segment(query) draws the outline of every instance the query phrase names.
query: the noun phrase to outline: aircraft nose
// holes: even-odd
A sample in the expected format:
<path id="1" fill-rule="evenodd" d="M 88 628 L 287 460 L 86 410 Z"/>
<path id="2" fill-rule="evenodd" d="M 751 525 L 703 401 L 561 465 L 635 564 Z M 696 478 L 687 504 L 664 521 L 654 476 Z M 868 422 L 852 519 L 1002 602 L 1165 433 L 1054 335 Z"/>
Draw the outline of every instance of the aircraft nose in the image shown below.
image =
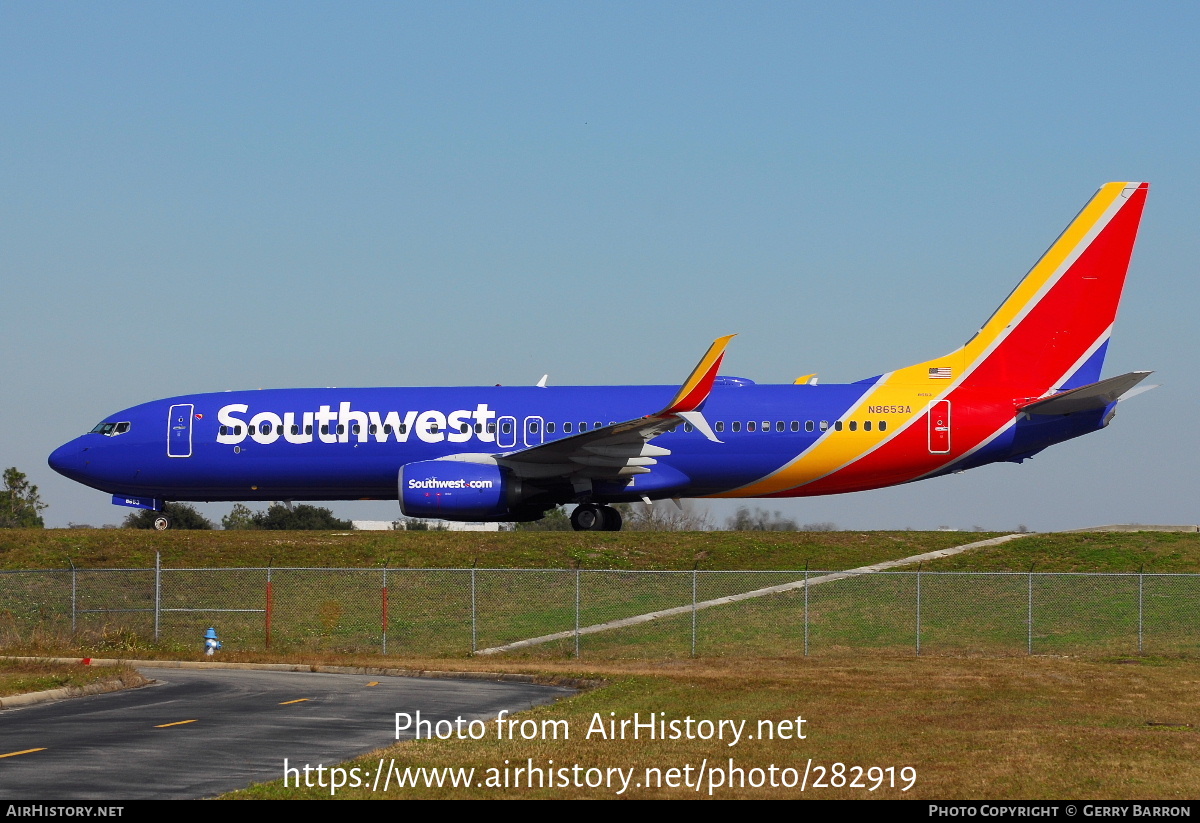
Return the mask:
<path id="1" fill-rule="evenodd" d="M 71 479 L 78 479 L 82 476 L 89 461 L 88 448 L 80 444 L 77 439 L 55 449 L 48 458 L 48 464 L 55 471 Z"/>

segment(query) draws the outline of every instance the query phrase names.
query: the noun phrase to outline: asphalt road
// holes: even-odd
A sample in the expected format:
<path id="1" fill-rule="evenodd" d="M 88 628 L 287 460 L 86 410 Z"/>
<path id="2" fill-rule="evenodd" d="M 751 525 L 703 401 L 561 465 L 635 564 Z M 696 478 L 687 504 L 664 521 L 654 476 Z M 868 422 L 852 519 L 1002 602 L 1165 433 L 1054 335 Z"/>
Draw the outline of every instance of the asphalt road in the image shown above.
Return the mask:
<path id="1" fill-rule="evenodd" d="M 54 800 L 191 799 L 209 797 L 254 783 L 282 778 L 285 757 L 290 765 L 332 765 L 395 742 L 395 713 L 420 711 L 422 719 L 494 719 L 501 709 L 516 712 L 572 694 L 571 689 L 506 682 L 380 677 L 361 675 L 224 670 L 142 668 L 143 675 L 160 682 L 148 687 L 0 712 L 0 755 L 42 749 L 0 758 L 0 800 Z"/>

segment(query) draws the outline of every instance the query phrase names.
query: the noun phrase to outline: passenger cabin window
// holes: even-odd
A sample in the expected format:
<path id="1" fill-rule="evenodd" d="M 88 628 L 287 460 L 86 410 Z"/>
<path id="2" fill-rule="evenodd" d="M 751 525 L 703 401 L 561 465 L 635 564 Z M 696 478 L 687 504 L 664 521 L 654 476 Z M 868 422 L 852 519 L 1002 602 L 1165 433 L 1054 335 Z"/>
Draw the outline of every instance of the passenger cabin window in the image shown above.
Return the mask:
<path id="1" fill-rule="evenodd" d="M 856 431 L 857 429 L 857 421 L 850 421 L 849 424 L 849 430 L 852 431 Z"/>
<path id="2" fill-rule="evenodd" d="M 685 423 L 684 428 L 685 433 L 689 433 L 693 431 L 693 427 L 691 423 Z"/>
<path id="3" fill-rule="evenodd" d="M 864 431 L 868 432 L 872 430 L 872 421 L 865 421 L 863 425 Z"/>
<path id="4" fill-rule="evenodd" d="M 887 425 L 886 421 L 880 421 L 879 424 L 879 431 L 882 432 L 886 431 Z"/>
<path id="5" fill-rule="evenodd" d="M 808 419 L 805 423 L 805 432 L 813 432 L 815 427 L 814 421 Z"/>
<path id="6" fill-rule="evenodd" d="M 719 433 L 724 431 L 724 421 L 717 421 L 715 425 L 715 431 Z"/>
<path id="7" fill-rule="evenodd" d="M 831 427 L 828 421 L 823 420 L 819 422 L 819 427 L 822 432 L 826 431 Z"/>
<path id="8" fill-rule="evenodd" d="M 741 421 L 734 421 L 732 424 L 732 432 L 740 432 L 741 428 Z"/>
<path id="9" fill-rule="evenodd" d="M 842 431 L 843 427 L 843 422 L 839 420 L 834 422 L 834 427 L 835 431 Z"/>
<path id="10" fill-rule="evenodd" d="M 785 432 L 785 425 L 783 421 L 777 421 L 776 426 L 776 432 Z M 793 420 L 793 426 L 795 423 Z"/>
<path id="11" fill-rule="evenodd" d="M 546 429 L 547 433 L 553 434 L 555 431 L 556 424 L 552 422 L 546 423 Z"/>
<path id="12" fill-rule="evenodd" d="M 564 433 L 571 433 L 573 428 L 573 424 L 569 422 L 564 422 L 563 429 Z"/>
<path id="13" fill-rule="evenodd" d="M 746 423 L 747 427 L 747 432 L 754 432 L 756 428 L 756 424 L 753 420 Z"/>

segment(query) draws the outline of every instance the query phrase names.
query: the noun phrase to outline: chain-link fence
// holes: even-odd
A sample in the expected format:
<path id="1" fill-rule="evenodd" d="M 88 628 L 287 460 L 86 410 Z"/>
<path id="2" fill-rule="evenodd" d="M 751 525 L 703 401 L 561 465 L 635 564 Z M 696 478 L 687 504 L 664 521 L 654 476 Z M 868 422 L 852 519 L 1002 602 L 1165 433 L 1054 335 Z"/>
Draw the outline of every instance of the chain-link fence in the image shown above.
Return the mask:
<path id="1" fill-rule="evenodd" d="M 1193 655 L 1200 652 L 1200 575 L 1051 573 L 748 571 L 651 572 L 647 571 L 488 569 L 166 569 L 0 571 L 0 646 L 74 646 L 102 651 L 155 646 L 168 650 L 201 650 L 206 627 L 216 626 L 226 650 L 321 651 L 439 657 L 500 653 L 556 657 L 655 658 L 698 656 L 787 656 L 856 649 L 909 650 L 915 654 L 1151 653 Z"/>

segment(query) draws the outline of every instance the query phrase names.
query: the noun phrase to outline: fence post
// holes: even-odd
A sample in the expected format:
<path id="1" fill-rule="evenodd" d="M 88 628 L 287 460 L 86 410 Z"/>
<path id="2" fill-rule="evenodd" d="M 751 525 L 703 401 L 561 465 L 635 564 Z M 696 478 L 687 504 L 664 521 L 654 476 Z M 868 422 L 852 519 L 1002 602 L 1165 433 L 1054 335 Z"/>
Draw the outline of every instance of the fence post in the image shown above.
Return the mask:
<path id="1" fill-rule="evenodd" d="M 692 600 L 691 631 L 691 657 L 696 658 L 697 626 L 697 587 L 698 563 L 694 567 L 692 577 Z"/>
<path id="2" fill-rule="evenodd" d="M 1027 653 L 1032 656 L 1033 636 L 1033 573 L 1034 565 L 1032 562 L 1028 576 L 1028 594 L 1027 617 Z"/>
<path id="3" fill-rule="evenodd" d="M 160 636 L 160 614 L 161 592 L 161 560 L 160 553 L 156 551 L 155 570 L 154 620 L 154 637 L 156 644 L 159 640 Z"/>
<path id="4" fill-rule="evenodd" d="M 476 577 L 477 569 L 477 559 L 473 559 L 471 571 L 471 651 L 473 655 L 477 650 L 477 581 Z"/>
<path id="5" fill-rule="evenodd" d="M 809 652 L 809 585 L 808 581 L 809 571 L 807 560 L 804 571 L 804 656 L 808 656 Z"/>
<path id="6" fill-rule="evenodd" d="M 1144 614 L 1143 609 L 1144 583 L 1144 564 L 1139 567 L 1138 582 L 1138 653 L 1143 654 L 1143 618 Z"/>
<path id="7" fill-rule="evenodd" d="M 916 655 L 920 656 L 921 646 L 921 568 L 922 564 L 919 561 L 916 577 Z"/>
<path id="8" fill-rule="evenodd" d="M 387 656 L 388 609 L 389 602 L 388 598 L 387 567 L 384 567 L 382 577 L 382 654 Z"/>
<path id="9" fill-rule="evenodd" d="M 580 569 L 577 564 L 575 571 L 575 624 L 574 628 L 575 656 L 577 660 L 580 656 L 580 637 L 579 633 L 580 629 Z"/>
<path id="10" fill-rule="evenodd" d="M 266 597 L 265 612 L 265 645 L 268 650 L 271 646 L 272 615 L 273 607 L 272 570 L 269 562 L 266 572 L 266 589 L 265 593 Z"/>
<path id="11" fill-rule="evenodd" d="M 73 635 L 76 633 L 77 605 L 77 571 L 72 559 L 68 558 L 71 568 L 71 631 Z"/>

